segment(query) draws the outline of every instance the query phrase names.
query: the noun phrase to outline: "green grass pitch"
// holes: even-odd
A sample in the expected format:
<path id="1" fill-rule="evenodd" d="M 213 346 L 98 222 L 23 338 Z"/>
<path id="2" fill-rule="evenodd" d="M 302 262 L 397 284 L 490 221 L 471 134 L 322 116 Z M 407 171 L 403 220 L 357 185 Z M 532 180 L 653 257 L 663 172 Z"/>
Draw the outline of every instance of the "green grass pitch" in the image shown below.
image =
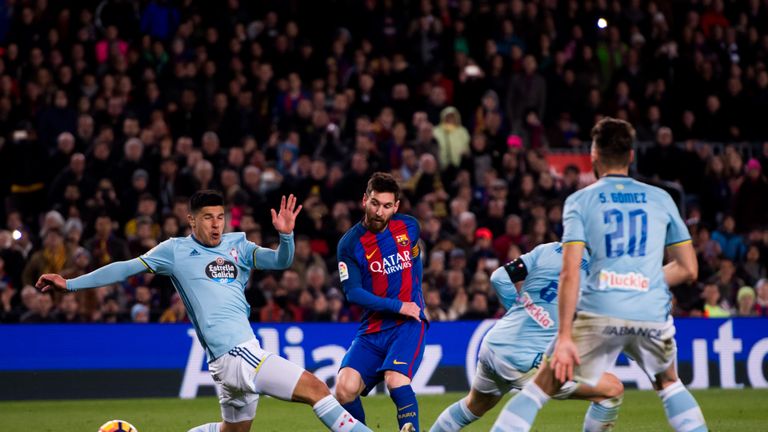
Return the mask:
<path id="1" fill-rule="evenodd" d="M 131 422 L 141 432 L 182 432 L 193 426 L 218 420 L 219 416 L 218 404 L 215 398 L 208 397 L 192 400 L 164 399 L 91 400 L 85 401 L 42 401 L 0 402 L 0 431 L 7 432 L 27 431 L 46 432 L 95 432 L 102 423 L 111 419 L 121 419 Z M 711 431 L 747 431 L 766 430 L 768 423 L 765 411 L 768 406 L 768 390 L 743 389 L 739 390 L 715 390 L 695 391 L 694 395 L 701 405 Z M 325 431 L 308 406 L 284 402 L 269 398 L 262 398 L 252 430 L 261 432 L 276 431 Z M 615 431 L 658 431 L 669 430 L 660 401 L 653 391 L 627 391 Z M 539 431 L 580 431 L 587 401 L 552 401 L 540 412 L 533 429 Z M 397 431 L 394 408 L 390 399 L 384 396 L 372 396 L 363 400 L 369 426 L 375 431 Z M 419 396 L 421 429 L 427 430 L 440 412 L 463 394 L 457 393 L 436 396 Z M 488 431 L 506 399 L 496 408 L 466 430 L 471 431 Z"/>

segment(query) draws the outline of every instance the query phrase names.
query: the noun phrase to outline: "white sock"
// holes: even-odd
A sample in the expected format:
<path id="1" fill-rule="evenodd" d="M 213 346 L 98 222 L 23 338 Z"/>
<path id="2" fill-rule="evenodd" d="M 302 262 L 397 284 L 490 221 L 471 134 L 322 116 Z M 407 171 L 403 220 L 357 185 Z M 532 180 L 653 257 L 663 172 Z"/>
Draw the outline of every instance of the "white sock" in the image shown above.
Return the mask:
<path id="1" fill-rule="evenodd" d="M 220 432 L 221 422 L 216 422 L 218 423 L 210 423 L 194 427 L 187 432 Z"/>
<path id="2" fill-rule="evenodd" d="M 357 420 L 346 411 L 332 395 L 329 395 L 319 401 L 313 406 L 313 410 L 318 418 L 331 430 L 335 432 L 370 432 L 370 429 Z"/>
<path id="3" fill-rule="evenodd" d="M 698 404 L 692 395 L 678 378 L 676 382 L 658 392 L 662 400 L 669 423 L 675 431 L 684 432 L 702 432 L 708 430 L 705 421 L 704 417 Z"/>

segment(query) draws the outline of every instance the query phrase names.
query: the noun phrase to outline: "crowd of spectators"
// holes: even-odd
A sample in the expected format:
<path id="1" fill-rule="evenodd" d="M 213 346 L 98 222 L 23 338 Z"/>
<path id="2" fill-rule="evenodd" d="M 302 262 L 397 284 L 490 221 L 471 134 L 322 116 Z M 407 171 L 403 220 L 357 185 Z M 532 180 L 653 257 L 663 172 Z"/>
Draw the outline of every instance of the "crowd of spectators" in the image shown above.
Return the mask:
<path id="1" fill-rule="evenodd" d="M 695 316 L 768 315 L 768 181 L 768 1 L 527 0 L 493 1 L 449 0 L 244 1 L 18 0 L 0 4 L 0 256 L 0 322 L 186 322 L 185 310 L 167 278 L 144 273 L 119 284 L 63 295 L 40 294 L 32 285 L 41 272 L 58 272 L 71 279 L 106 264 L 140 255 L 168 237 L 187 235 L 187 197 L 197 189 L 216 188 L 227 196 L 230 230 L 242 231 L 255 243 L 273 247 L 278 240 L 268 215 L 282 194 L 295 193 L 304 207 L 296 226 L 296 255 L 291 269 L 281 272 L 253 272 L 246 291 L 254 321 L 356 321 L 361 310 L 346 303 L 338 283 L 335 256 L 338 239 L 361 218 L 360 202 L 368 176 L 375 171 L 393 172 L 405 189 L 400 209 L 421 220 L 425 303 L 432 320 L 483 319 L 504 314 L 488 282 L 492 270 L 543 242 L 557 241 L 562 233 L 562 202 L 589 177 L 573 165 L 554 173 L 546 156 L 557 149 L 583 151 L 593 122 L 606 114 L 633 122 L 643 146 L 632 175 L 682 187 L 681 205 L 701 263 L 698 283 L 674 288 L 674 314 Z"/>

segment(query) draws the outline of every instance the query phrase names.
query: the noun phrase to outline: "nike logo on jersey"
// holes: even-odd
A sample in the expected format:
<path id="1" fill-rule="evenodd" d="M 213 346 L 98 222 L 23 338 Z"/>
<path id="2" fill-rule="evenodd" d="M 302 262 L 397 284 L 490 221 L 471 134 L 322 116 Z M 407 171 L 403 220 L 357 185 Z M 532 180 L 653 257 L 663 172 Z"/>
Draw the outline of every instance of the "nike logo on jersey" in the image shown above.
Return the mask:
<path id="1" fill-rule="evenodd" d="M 192 249 L 191 254 L 190 252 L 190 256 L 199 256 L 200 254 L 196 249 Z"/>
<path id="2" fill-rule="evenodd" d="M 396 360 L 396 359 L 392 362 L 396 365 L 405 365 L 408 363 L 406 362 L 402 362 Z"/>
<path id="3" fill-rule="evenodd" d="M 374 249 L 371 253 L 372 254 L 366 255 L 366 259 L 368 260 L 376 253 L 377 249 L 378 248 Z"/>

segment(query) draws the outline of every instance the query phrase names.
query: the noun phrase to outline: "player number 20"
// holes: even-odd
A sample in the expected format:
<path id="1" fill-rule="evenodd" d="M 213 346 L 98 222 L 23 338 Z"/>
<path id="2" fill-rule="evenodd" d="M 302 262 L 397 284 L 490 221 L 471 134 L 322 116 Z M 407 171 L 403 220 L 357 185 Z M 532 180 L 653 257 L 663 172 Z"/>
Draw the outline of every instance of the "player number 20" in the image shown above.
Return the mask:
<path id="1" fill-rule="evenodd" d="M 632 257 L 642 257 L 646 255 L 647 232 L 648 220 L 647 213 L 641 209 L 636 209 L 625 213 L 617 209 L 604 210 L 604 224 L 614 224 L 615 229 L 605 235 L 606 254 L 608 258 L 615 258 L 620 257 L 625 254 Z M 624 223 L 625 219 L 628 221 L 626 228 Z"/>

